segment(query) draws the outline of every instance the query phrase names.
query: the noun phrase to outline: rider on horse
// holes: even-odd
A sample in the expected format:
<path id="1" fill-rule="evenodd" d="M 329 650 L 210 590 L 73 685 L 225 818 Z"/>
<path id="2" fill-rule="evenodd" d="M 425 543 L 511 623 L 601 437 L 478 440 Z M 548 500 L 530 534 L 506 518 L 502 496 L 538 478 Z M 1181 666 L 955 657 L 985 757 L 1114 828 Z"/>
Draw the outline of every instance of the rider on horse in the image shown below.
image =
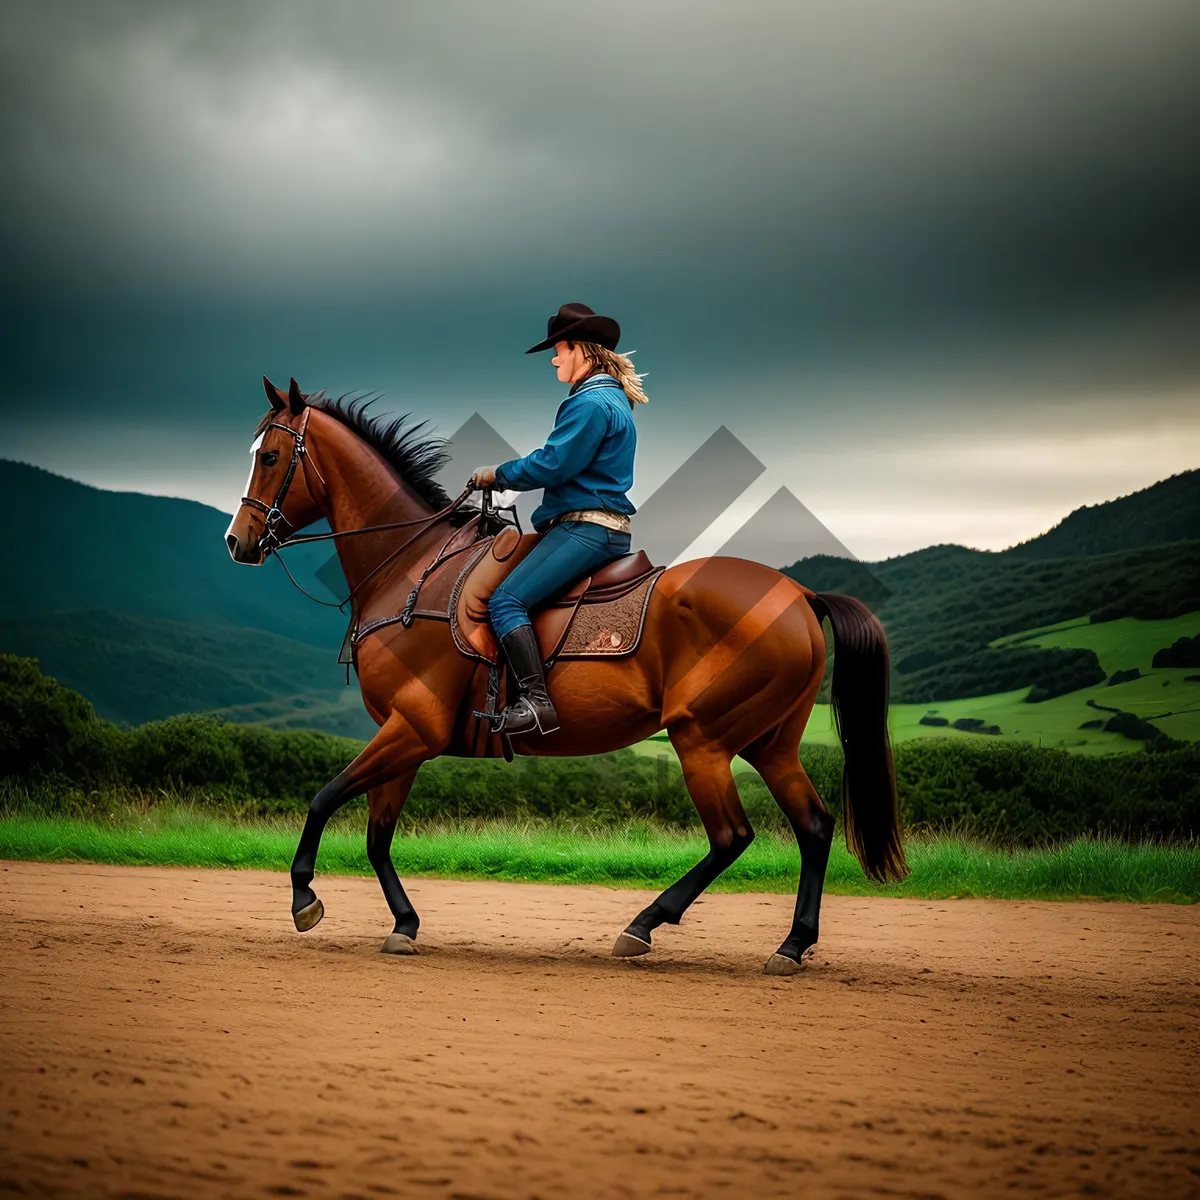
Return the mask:
<path id="1" fill-rule="evenodd" d="M 552 732 L 560 726 L 546 687 L 540 650 L 528 610 L 587 573 L 630 551 L 629 515 L 636 511 L 626 494 L 632 485 L 636 435 L 632 414 L 634 404 L 648 402 L 629 356 L 615 353 L 620 333 L 619 323 L 580 304 L 565 304 L 548 321 L 548 337 L 526 352 L 535 353 L 554 347 L 558 381 L 572 385 L 545 446 L 494 467 L 480 467 L 471 475 L 475 487 L 522 491 L 544 488 L 543 499 L 531 518 L 540 540 L 495 590 L 488 602 L 488 615 L 522 693 L 504 708 L 498 730 L 511 735 Z"/>

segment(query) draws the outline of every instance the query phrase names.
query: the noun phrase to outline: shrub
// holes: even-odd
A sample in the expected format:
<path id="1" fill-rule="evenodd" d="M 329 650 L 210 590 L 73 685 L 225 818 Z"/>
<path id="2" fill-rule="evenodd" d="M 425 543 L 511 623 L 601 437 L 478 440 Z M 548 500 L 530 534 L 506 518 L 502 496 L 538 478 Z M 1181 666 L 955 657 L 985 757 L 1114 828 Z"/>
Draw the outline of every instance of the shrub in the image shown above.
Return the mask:
<path id="1" fill-rule="evenodd" d="M 312 796 L 360 751 L 363 743 L 314 732 L 279 731 L 202 716 L 175 717 L 123 732 L 97 719 L 85 700 L 41 675 L 33 661 L 1 656 L 0 666 L 0 750 L 9 782 L 32 781 L 29 791 L 65 813 L 132 789 L 152 795 L 162 789 L 236 814 L 306 808 Z M 1180 747 L 1152 728 L 1157 750 L 1095 758 L 1018 743 L 930 738 L 904 744 L 893 751 L 903 823 L 1000 837 L 1023 844 L 1096 832 L 1131 837 L 1200 835 L 1200 742 Z M 422 765 L 404 813 L 405 822 L 519 817 L 600 823 L 645 818 L 676 825 L 699 824 L 676 761 L 624 751 L 588 758 L 523 758 L 512 764 L 490 760 L 441 758 Z M 842 750 L 806 745 L 802 757 L 805 771 L 831 811 L 841 820 Z M 746 768 L 736 779 L 748 818 L 758 828 L 786 826 L 763 780 Z M 1112 709 L 1114 729 L 1139 719 Z M 997 728 L 967 717 L 974 732 L 993 733 Z"/>
<path id="2" fill-rule="evenodd" d="M 40 672 L 38 660 L 0 653 L 0 775 L 22 776 L 35 773 L 81 775 L 103 778 L 110 774 L 117 730 L 97 717 L 89 701 Z"/>
<path id="3" fill-rule="evenodd" d="M 1145 742 L 1148 749 L 1159 750 L 1181 747 L 1181 743 L 1170 737 L 1151 723 L 1132 713 L 1118 710 L 1103 725 L 1104 730 L 1118 733 L 1130 739 Z"/>
<path id="4" fill-rule="evenodd" d="M 928 739 L 900 746 L 895 758 L 902 816 L 906 824 L 942 828 L 953 827 L 984 836 L 998 836 L 1024 844 L 1096 833 L 1133 837 L 1164 836 L 1195 837 L 1200 831 L 1200 743 L 1156 754 L 1142 752 L 1101 757 L 1086 756 L 1014 742 L 972 742 Z"/>
<path id="5" fill-rule="evenodd" d="M 1200 634 L 1194 637 L 1181 637 L 1170 646 L 1156 651 L 1152 660 L 1152 667 L 1191 667 L 1200 666 Z"/>
<path id="6" fill-rule="evenodd" d="M 1033 690 L 1026 699 L 1045 699 L 1104 682 L 1106 675 L 1093 650 L 1080 648 L 1067 649 L 1010 646 L 977 650 L 936 665 L 892 677 L 892 700 L 896 702 L 927 703 L 991 694 L 1033 685 Z"/>
<path id="7" fill-rule="evenodd" d="M 1119 670 L 1113 673 L 1107 680 L 1108 685 L 1115 685 L 1135 680 L 1141 678 L 1141 672 L 1137 667 L 1124 670 Z"/>

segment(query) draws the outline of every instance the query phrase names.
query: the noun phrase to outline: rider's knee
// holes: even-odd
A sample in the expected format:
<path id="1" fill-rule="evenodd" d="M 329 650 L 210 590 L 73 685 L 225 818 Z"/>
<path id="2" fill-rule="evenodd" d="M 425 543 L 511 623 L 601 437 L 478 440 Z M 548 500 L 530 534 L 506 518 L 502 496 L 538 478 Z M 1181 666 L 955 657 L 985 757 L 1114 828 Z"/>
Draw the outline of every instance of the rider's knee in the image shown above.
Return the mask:
<path id="1" fill-rule="evenodd" d="M 506 589 L 503 583 L 487 598 L 485 603 L 489 616 L 506 612 L 523 612 L 526 608 L 519 598 L 512 592 Z"/>

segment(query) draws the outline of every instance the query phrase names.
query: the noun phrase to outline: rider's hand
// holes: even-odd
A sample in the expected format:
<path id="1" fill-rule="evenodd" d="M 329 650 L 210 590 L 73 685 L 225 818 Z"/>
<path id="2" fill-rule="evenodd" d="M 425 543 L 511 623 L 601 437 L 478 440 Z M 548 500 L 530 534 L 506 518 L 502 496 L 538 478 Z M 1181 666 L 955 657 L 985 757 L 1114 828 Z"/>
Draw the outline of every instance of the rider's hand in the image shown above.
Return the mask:
<path id="1" fill-rule="evenodd" d="M 471 476 L 471 482 L 473 486 L 480 489 L 490 487 L 494 484 L 496 476 L 496 466 L 484 466 L 476 469 Z"/>

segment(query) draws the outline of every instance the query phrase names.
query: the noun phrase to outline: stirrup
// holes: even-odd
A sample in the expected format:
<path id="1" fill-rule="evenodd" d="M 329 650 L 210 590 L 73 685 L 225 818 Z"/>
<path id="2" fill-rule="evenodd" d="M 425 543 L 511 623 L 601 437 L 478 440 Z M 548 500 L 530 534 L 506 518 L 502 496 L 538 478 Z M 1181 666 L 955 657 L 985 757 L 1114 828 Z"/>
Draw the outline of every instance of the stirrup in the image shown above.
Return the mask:
<path id="1" fill-rule="evenodd" d="M 499 660 L 489 664 L 486 705 L 485 710 L 472 710 L 474 717 L 488 719 L 492 732 L 497 732 L 499 728 L 497 721 L 503 715 L 497 709 L 500 687 L 500 665 Z"/>
<path id="2" fill-rule="evenodd" d="M 518 735 L 535 731 L 544 734 L 553 732 L 560 728 L 556 712 L 547 693 L 544 704 L 540 704 L 531 699 L 527 692 L 523 691 L 502 710 L 497 710 L 499 691 L 499 670 L 494 663 L 489 671 L 487 701 L 485 710 L 471 710 L 474 716 L 488 721 L 491 732 L 509 736 L 512 732 L 508 725 L 518 712 L 523 716 L 527 713 L 534 723 L 530 727 L 521 729 Z"/>
<path id="3" fill-rule="evenodd" d="M 493 702 L 489 696 L 489 710 L 474 710 L 474 715 L 489 720 L 492 733 L 499 733 L 505 736 L 520 736 L 537 731 L 544 735 L 558 730 L 561 726 L 552 703 L 547 694 L 544 703 L 539 703 L 523 691 L 501 711 L 490 711 Z M 515 718 L 528 718 L 529 723 L 523 724 L 521 728 L 514 730 L 512 724 Z"/>
<path id="4" fill-rule="evenodd" d="M 560 726 L 556 712 L 547 694 L 544 703 L 525 692 L 521 692 L 499 715 L 500 723 L 497 727 L 499 731 L 516 736 L 537 732 L 544 735 L 558 730 Z M 515 719 L 524 722 L 519 729 L 512 728 Z"/>

